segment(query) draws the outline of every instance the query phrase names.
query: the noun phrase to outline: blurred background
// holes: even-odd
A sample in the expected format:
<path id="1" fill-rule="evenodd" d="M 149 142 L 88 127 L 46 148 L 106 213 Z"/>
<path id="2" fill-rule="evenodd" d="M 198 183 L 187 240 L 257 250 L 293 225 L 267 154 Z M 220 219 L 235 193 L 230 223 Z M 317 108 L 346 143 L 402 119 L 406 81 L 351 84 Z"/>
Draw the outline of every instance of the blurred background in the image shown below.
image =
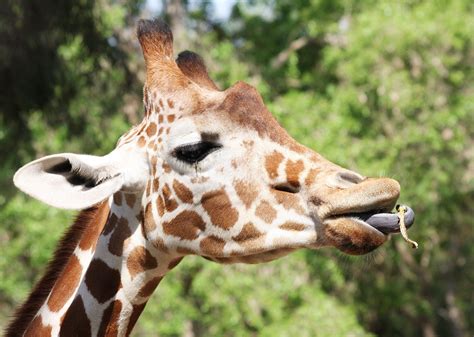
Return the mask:
<path id="1" fill-rule="evenodd" d="M 292 136 L 334 162 L 367 175 L 385 175 L 397 179 L 402 185 L 401 201 L 413 207 L 418 217 L 409 235 L 421 245 L 415 252 L 398 236 L 367 257 L 347 257 L 331 249 L 297 252 L 276 262 L 255 266 L 222 266 L 190 256 L 162 282 L 143 313 L 132 336 L 192 337 L 197 336 L 309 336 L 390 336 L 457 337 L 474 335 L 474 6 L 471 0 L 434 1 L 412 0 L 393 1 L 319 0 L 211 0 L 96 0 L 60 1 L 48 0 L 2 0 L 0 8 L 0 327 L 4 327 L 13 310 L 24 298 L 40 276 L 60 236 L 75 214 L 49 208 L 18 192 L 11 182 L 16 168 L 37 157 L 56 152 L 76 152 L 102 155 L 112 150 L 118 137 L 143 117 L 141 90 L 144 78 L 144 65 L 135 32 L 137 18 L 165 17 L 174 31 L 176 52 L 187 49 L 199 52 L 207 62 L 211 75 L 222 89 L 242 79 L 257 87 L 271 111 Z"/>

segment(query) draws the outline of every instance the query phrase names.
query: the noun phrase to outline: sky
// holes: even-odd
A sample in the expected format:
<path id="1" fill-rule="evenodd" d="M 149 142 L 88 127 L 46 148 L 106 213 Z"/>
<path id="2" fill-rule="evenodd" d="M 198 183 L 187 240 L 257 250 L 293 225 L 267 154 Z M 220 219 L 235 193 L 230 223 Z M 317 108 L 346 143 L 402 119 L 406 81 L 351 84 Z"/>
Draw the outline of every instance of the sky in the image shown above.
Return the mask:
<path id="1" fill-rule="evenodd" d="M 206 0 L 212 3 L 215 10 L 212 17 L 216 20 L 221 21 L 227 20 L 230 15 L 231 10 L 233 6 L 237 0 Z M 147 9 L 151 12 L 159 12 L 162 7 L 162 0 L 147 0 L 146 5 Z M 189 0 L 190 5 L 203 2 L 198 0 Z"/>

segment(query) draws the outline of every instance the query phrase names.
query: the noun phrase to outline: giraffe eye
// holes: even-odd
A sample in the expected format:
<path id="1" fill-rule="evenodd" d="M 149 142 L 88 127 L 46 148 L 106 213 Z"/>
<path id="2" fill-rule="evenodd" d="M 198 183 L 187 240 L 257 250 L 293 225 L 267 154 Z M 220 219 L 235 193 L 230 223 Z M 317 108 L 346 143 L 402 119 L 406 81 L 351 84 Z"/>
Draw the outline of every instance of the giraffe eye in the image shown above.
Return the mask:
<path id="1" fill-rule="evenodd" d="M 180 146 L 176 148 L 173 152 L 173 156 L 174 156 L 179 160 L 185 162 L 189 164 L 194 164 L 204 159 L 208 155 L 212 152 L 222 147 L 222 145 L 213 142 L 207 141 L 203 141 L 197 143 Z"/>

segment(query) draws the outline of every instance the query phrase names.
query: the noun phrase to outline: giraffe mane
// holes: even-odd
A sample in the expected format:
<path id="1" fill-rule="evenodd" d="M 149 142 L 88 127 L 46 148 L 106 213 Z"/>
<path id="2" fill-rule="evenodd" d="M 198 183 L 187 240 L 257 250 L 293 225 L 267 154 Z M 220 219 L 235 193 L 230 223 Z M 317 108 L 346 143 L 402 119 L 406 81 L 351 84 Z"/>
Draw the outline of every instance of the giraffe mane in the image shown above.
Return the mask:
<path id="1" fill-rule="evenodd" d="M 60 275 L 74 251 L 86 229 L 93 223 L 97 215 L 103 207 L 107 207 L 107 202 L 103 202 L 80 212 L 77 216 L 75 221 L 63 235 L 54 253 L 53 257 L 48 264 L 47 269 L 26 300 L 15 312 L 11 321 L 5 330 L 5 337 L 11 337 L 22 336 L 29 324 L 31 322 L 51 291 L 57 279 Z"/>

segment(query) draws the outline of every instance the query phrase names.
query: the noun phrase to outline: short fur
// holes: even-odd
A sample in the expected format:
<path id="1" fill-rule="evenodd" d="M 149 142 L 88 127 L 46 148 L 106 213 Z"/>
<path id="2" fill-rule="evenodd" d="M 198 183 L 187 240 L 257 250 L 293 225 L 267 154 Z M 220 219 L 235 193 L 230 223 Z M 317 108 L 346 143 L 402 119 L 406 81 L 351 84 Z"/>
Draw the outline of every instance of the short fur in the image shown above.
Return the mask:
<path id="1" fill-rule="evenodd" d="M 13 337 L 22 336 L 26 329 L 37 313 L 51 291 L 57 279 L 60 275 L 87 227 L 92 224 L 96 217 L 102 207 L 107 207 L 107 201 L 80 212 L 74 223 L 63 236 L 54 254 L 53 258 L 49 263 L 45 273 L 35 287 L 21 307 L 15 313 L 13 319 L 5 330 L 5 337 Z"/>
<path id="2" fill-rule="evenodd" d="M 219 90 L 216 85 L 209 76 L 206 67 L 202 58 L 197 54 L 191 51 L 186 50 L 180 53 L 176 61 L 180 69 L 186 76 L 199 85 L 205 88 L 212 90 Z"/>

